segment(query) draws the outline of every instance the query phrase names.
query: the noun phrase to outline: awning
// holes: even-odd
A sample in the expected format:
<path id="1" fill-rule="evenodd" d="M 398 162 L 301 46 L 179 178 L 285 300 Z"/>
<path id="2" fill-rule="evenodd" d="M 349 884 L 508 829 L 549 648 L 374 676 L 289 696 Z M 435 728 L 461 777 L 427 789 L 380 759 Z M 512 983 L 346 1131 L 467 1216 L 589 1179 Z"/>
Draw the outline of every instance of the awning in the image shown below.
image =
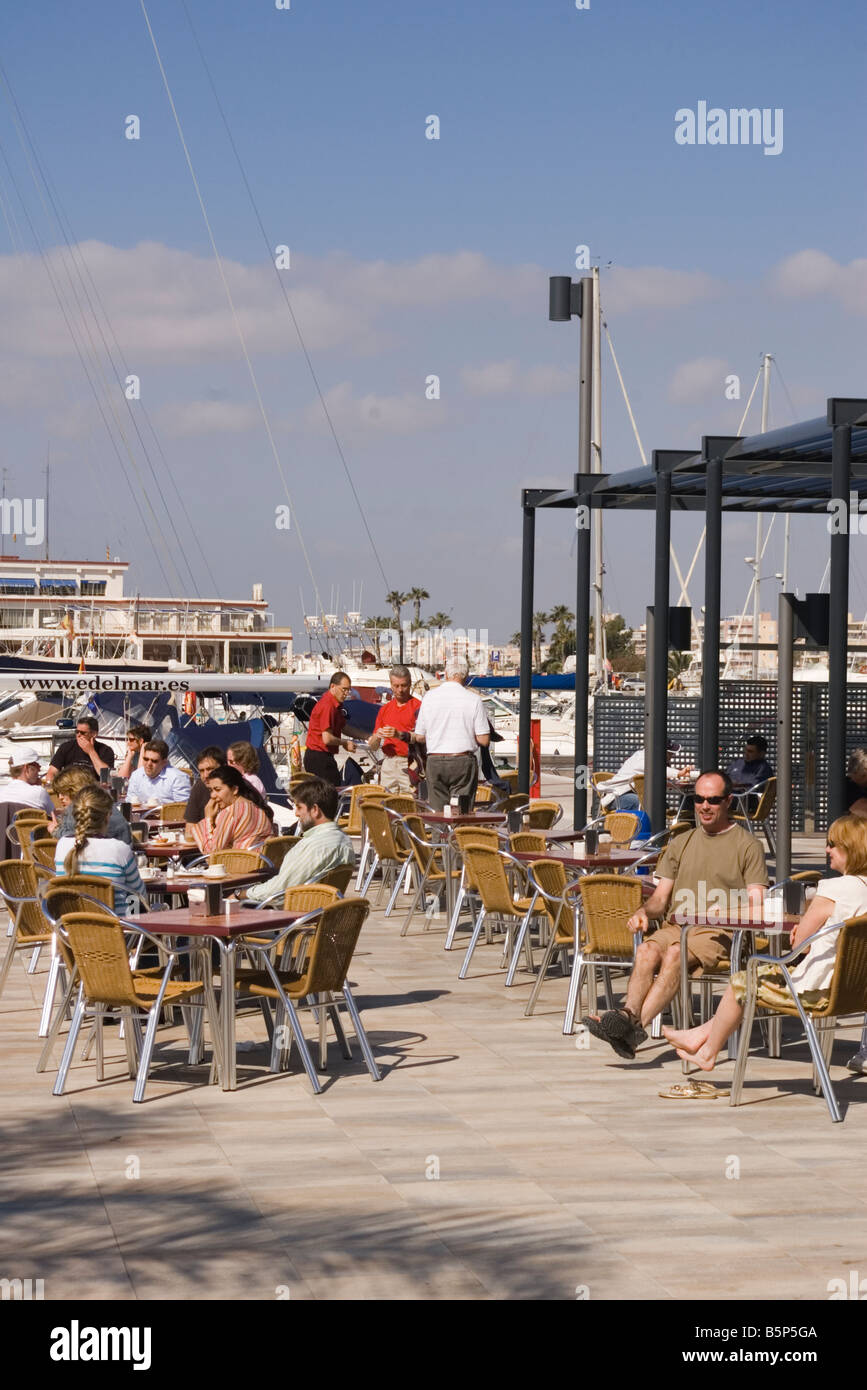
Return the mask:
<path id="1" fill-rule="evenodd" d="M 35 578 L 18 578 L 1 576 L 0 579 L 0 591 L 17 590 L 34 592 L 36 585 Z"/>

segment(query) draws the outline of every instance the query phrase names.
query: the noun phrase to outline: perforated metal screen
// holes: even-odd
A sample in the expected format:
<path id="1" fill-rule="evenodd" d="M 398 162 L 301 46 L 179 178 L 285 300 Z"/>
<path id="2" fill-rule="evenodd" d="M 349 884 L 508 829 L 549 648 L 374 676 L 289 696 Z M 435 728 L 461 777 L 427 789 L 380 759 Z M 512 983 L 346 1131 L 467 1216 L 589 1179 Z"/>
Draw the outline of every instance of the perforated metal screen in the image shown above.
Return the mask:
<path id="1" fill-rule="evenodd" d="M 827 686 L 797 682 L 794 688 L 793 723 L 792 830 L 827 828 Z M 776 767 L 776 686 L 770 682 L 726 681 L 720 684 L 720 766 L 725 767 L 742 754 L 745 738 L 751 734 L 762 734 L 768 743 L 768 761 Z M 594 697 L 594 770 L 615 770 L 644 743 L 644 698 L 614 692 Z M 701 698 L 671 693 L 668 704 L 668 738 L 681 744 L 683 749 L 671 759 L 677 766 L 699 765 Z M 867 687 L 849 688 L 849 749 L 867 743 Z M 815 826 L 806 824 L 811 812 L 815 817 Z"/>

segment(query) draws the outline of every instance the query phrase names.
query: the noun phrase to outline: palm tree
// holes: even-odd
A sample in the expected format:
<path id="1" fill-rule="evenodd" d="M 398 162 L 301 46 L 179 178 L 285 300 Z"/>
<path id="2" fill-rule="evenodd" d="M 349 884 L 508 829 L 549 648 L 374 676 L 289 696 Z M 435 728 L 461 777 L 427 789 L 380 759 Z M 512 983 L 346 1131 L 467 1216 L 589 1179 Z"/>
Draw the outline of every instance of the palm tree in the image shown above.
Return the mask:
<path id="1" fill-rule="evenodd" d="M 429 617 L 425 622 L 424 626 L 430 630 L 432 634 L 439 633 L 451 626 L 451 615 L 443 612 L 437 612 Z M 429 652 L 430 662 L 432 667 L 436 665 L 435 643 L 432 637 L 430 645 Z"/>
<path id="2" fill-rule="evenodd" d="M 428 591 L 422 587 L 414 587 L 408 592 L 407 599 L 413 603 L 414 609 L 414 620 L 416 628 L 421 625 L 420 610 L 422 602 L 430 597 Z"/>
<path id="3" fill-rule="evenodd" d="M 551 620 L 550 615 L 543 612 L 538 612 L 533 615 L 533 637 L 534 669 L 541 669 L 541 648 L 545 635 L 544 629 Z"/>
<path id="4" fill-rule="evenodd" d="M 386 594 L 386 602 L 391 605 L 395 621 L 394 625 L 399 629 L 399 662 L 403 663 L 404 652 L 403 647 L 403 628 L 401 620 L 401 609 L 403 604 L 408 601 L 410 595 L 397 590 L 393 590 Z"/>
<path id="5" fill-rule="evenodd" d="M 574 624 L 574 614 L 567 606 L 560 604 L 552 608 L 548 615 L 548 620 L 556 625 L 555 632 L 552 640 L 549 661 L 561 666 L 565 657 L 567 645 L 574 642 L 575 636 Z"/>

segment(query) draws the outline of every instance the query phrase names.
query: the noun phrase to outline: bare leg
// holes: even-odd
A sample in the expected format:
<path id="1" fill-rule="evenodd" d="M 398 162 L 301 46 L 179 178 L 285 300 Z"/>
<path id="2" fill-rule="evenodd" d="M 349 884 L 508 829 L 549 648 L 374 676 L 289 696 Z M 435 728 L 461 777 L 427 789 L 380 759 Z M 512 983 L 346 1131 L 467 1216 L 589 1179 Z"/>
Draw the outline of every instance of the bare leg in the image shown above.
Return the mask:
<path id="1" fill-rule="evenodd" d="M 743 1015 L 743 1007 L 737 1001 L 730 985 L 722 998 L 712 1021 L 706 1041 L 695 1053 L 678 1048 L 678 1055 L 684 1059 L 693 1061 L 703 1070 L 709 1071 L 713 1069 L 717 1054 L 733 1031 L 739 1026 Z"/>
<path id="2" fill-rule="evenodd" d="M 652 942 L 643 942 L 638 948 L 633 969 L 629 979 L 625 1001 L 625 1007 L 635 1019 L 641 1018 L 643 1023 L 643 1005 L 646 998 L 652 993 L 655 986 L 654 980 L 663 963 L 661 952 Z"/>
<path id="3" fill-rule="evenodd" d="M 663 1026 L 662 1031 L 663 1036 L 676 1048 L 681 1052 L 694 1053 L 707 1041 L 712 1025 L 712 1019 L 691 1029 L 678 1030 L 670 1026 Z"/>
<path id="4" fill-rule="evenodd" d="M 667 949 L 655 981 L 640 1006 L 642 1027 L 651 1022 L 654 1017 L 664 1009 L 680 989 L 680 945 L 672 945 Z M 629 994 L 627 994 L 627 1007 L 629 1004 Z"/>

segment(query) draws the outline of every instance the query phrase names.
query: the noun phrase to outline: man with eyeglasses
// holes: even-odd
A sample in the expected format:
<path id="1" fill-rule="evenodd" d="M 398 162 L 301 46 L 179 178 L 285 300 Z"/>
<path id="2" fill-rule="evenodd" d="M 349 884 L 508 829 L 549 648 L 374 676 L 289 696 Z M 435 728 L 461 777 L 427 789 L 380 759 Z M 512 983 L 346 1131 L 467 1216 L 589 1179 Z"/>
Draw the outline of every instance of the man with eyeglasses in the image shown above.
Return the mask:
<path id="1" fill-rule="evenodd" d="M 584 1018 L 583 1023 L 593 1035 L 607 1041 L 621 1058 L 633 1059 L 636 1047 L 647 1038 L 646 1027 L 669 1004 L 679 990 L 681 970 L 681 931 L 678 915 L 689 916 L 721 901 L 761 905 L 768 879 L 764 856 L 759 840 L 731 819 L 732 782 L 720 769 L 701 772 L 695 784 L 696 828 L 672 837 L 657 864 L 655 893 L 628 920 L 629 930 L 645 937 L 637 950 L 623 1008 Z M 689 972 L 715 973 L 730 955 L 731 933 L 710 926 L 693 928 L 687 938 Z"/>
<path id="2" fill-rule="evenodd" d="M 351 752 L 355 751 L 355 742 L 342 736 L 348 717 L 343 705 L 351 692 L 351 678 L 343 671 L 336 671 L 331 678 L 329 689 L 316 703 L 309 717 L 303 768 L 313 777 L 319 778 L 335 786 L 341 785 L 341 774 L 334 755 L 342 747 Z"/>
<path id="3" fill-rule="evenodd" d="M 127 792 L 129 802 L 139 805 L 161 805 L 188 800 L 190 793 L 190 782 L 188 776 L 168 763 L 169 746 L 162 740 L 151 740 L 144 745 L 141 757 L 141 765 L 131 776 Z"/>

